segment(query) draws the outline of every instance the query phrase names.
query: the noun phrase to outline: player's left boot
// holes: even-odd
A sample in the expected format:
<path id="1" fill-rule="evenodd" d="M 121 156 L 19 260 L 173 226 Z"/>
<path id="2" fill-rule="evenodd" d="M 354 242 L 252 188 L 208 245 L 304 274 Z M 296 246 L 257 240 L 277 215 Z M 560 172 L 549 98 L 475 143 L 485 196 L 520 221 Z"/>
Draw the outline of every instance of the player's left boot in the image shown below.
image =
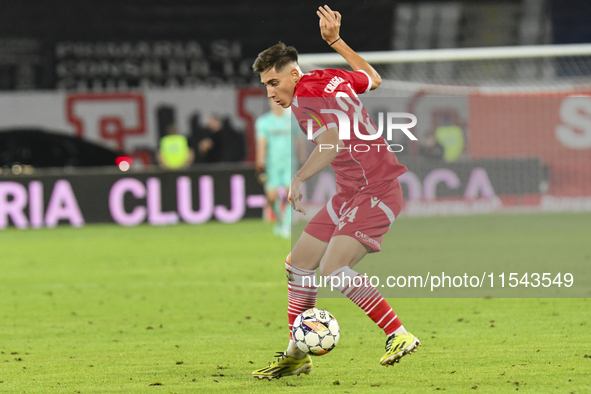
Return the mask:
<path id="1" fill-rule="evenodd" d="M 307 374 L 312 370 L 312 361 L 309 355 L 307 355 L 302 359 L 297 359 L 290 356 L 283 352 L 278 352 L 276 356 L 277 360 L 271 364 L 269 366 L 252 372 L 252 376 L 259 379 L 267 378 L 268 379 L 279 379 L 284 376 L 299 375 L 302 373 Z"/>
<path id="2" fill-rule="evenodd" d="M 385 345 L 386 352 L 380 361 L 380 364 L 386 366 L 398 363 L 403 356 L 416 352 L 421 343 L 413 334 L 409 333 L 406 335 L 398 334 L 400 335 L 393 334 L 387 338 L 386 347 Z"/>

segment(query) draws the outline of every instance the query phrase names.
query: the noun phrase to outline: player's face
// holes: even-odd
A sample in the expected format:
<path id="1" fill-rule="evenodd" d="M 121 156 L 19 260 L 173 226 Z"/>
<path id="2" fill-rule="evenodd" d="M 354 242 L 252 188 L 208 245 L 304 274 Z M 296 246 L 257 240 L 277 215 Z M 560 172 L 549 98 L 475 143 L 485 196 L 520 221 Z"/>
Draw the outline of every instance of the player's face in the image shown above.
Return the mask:
<path id="1" fill-rule="evenodd" d="M 275 68 L 273 68 L 260 74 L 261 81 L 267 90 L 267 96 L 277 105 L 279 105 L 284 108 L 290 107 L 296 84 L 300 76 L 299 71 L 295 68 L 288 65 L 278 73 Z"/>

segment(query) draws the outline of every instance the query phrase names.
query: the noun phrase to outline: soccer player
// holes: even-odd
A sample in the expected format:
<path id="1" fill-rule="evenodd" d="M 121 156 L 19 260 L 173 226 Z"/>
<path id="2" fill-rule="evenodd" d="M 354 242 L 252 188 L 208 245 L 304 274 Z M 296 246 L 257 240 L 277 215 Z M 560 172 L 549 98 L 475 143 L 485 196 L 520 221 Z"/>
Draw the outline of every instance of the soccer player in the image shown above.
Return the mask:
<path id="1" fill-rule="evenodd" d="M 271 111 L 258 118 L 255 125 L 256 131 L 256 172 L 261 173 L 265 172 L 264 186 L 268 204 L 273 210 L 278 220 L 274 230 L 276 235 L 286 238 L 291 238 L 291 209 L 286 206 L 287 191 L 291 182 L 291 160 L 285 160 L 291 157 L 292 138 L 291 133 L 291 112 L 269 100 Z M 284 197 L 281 198 L 281 191 Z"/>
<path id="2" fill-rule="evenodd" d="M 363 310 L 386 334 L 386 351 L 379 363 L 387 366 L 399 361 L 405 355 L 414 352 L 420 344 L 419 340 L 405 329 L 398 317 L 376 288 L 352 268 L 367 254 L 380 251 L 382 238 L 402 209 L 402 190 L 397 178 L 407 170 L 387 147 L 384 138 L 366 142 L 351 131 L 349 139 L 340 140 L 338 112 L 324 113 L 320 108 L 344 111 L 351 124 L 358 119 L 358 132 L 362 135 L 376 134 L 376 128 L 356 95 L 379 87 L 382 80 L 373 67 L 347 45 L 340 37 L 341 14 L 325 6 L 317 10 L 322 38 L 348 62 L 354 72 L 337 69 L 317 70 L 303 75 L 297 63 L 297 50 L 280 43 L 260 53 L 252 68 L 267 89 L 268 97 L 284 108 L 291 107 L 302 131 L 312 134 L 316 147 L 306 162 L 292 179 L 289 195 L 290 203 L 295 210 L 306 214 L 301 202 L 302 183 L 331 163 L 336 175 L 337 192 L 322 210 L 312 218 L 286 260 L 288 283 L 288 316 L 290 339 L 287 349 L 270 366 L 252 372 L 255 378 L 273 378 L 310 372 L 312 368 L 311 357 L 297 349 L 291 334 L 292 325 L 298 314 L 316 305 L 317 289 L 312 279 L 318 266 L 321 275 L 336 284 L 341 292 Z M 369 152 L 354 147 L 368 142 L 374 144 Z M 321 122 L 309 121 L 314 116 Z"/>

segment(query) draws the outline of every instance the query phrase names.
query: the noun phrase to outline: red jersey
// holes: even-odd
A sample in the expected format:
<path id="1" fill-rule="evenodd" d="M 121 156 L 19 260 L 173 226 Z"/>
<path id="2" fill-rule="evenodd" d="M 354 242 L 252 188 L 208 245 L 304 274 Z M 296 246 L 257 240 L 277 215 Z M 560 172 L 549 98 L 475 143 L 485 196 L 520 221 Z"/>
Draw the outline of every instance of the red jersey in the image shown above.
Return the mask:
<path id="1" fill-rule="evenodd" d="M 371 184 L 395 179 L 407 171 L 406 167 L 399 163 L 395 153 L 388 149 L 386 140 L 382 137 L 372 140 L 362 140 L 354 132 L 356 118 L 359 135 L 374 135 L 377 129 L 357 95 L 370 91 L 372 80 L 364 70 L 352 72 L 340 69 L 314 70 L 304 75 L 296 85 L 291 107 L 301 129 L 307 136 L 310 128 L 314 139 L 327 129 L 339 127 L 338 114 L 322 112 L 321 110 L 337 110 L 345 113 L 350 122 L 350 139 L 343 139 L 345 146 L 331 163 L 336 175 L 337 193 L 353 194 L 358 188 Z"/>

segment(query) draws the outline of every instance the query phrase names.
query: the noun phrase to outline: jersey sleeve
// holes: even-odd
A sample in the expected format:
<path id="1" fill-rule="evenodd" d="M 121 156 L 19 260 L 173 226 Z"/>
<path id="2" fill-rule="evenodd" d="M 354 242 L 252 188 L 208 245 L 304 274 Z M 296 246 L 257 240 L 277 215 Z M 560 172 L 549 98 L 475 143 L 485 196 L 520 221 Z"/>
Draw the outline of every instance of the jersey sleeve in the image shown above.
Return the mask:
<path id="1" fill-rule="evenodd" d="M 370 91 L 372 85 L 372 81 L 368 73 L 363 70 L 359 70 L 352 72 L 342 70 L 346 73 L 347 79 L 353 89 L 357 94 L 361 94 L 366 93 Z"/>

